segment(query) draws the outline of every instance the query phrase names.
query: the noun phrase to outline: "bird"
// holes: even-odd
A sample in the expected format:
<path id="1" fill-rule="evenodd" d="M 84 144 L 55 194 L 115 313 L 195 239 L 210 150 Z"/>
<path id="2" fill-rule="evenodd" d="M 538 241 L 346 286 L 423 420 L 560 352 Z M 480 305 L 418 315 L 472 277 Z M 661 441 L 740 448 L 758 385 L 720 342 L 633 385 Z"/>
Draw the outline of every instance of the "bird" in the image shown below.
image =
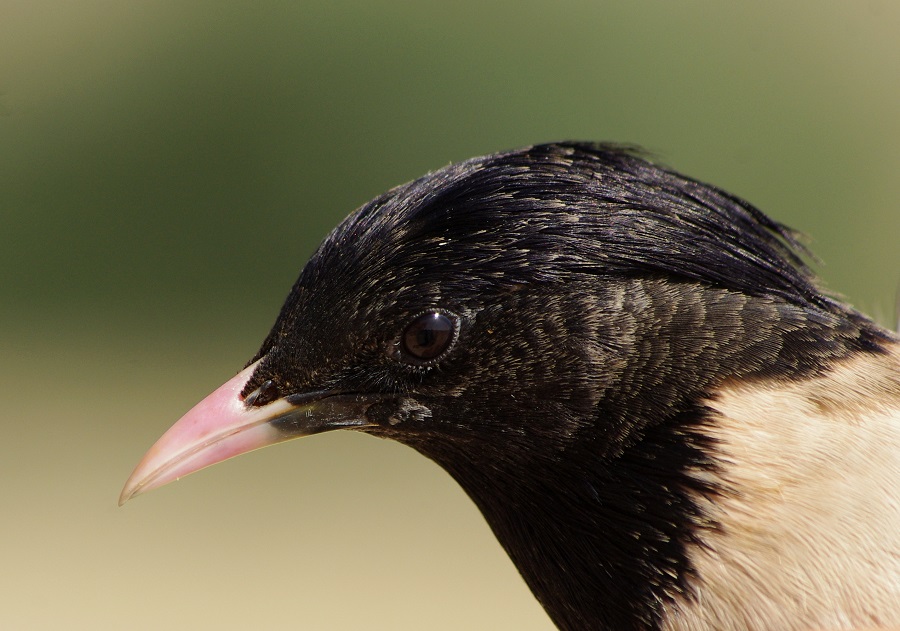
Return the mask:
<path id="1" fill-rule="evenodd" d="M 900 628 L 900 337 L 826 291 L 810 267 L 801 236 L 736 195 L 678 173 L 632 145 L 570 141 L 531 145 L 450 164 L 361 205 L 331 232 L 306 263 L 259 350 L 238 374 L 195 406 L 151 447 L 126 483 L 119 503 L 229 457 L 302 436 L 343 428 L 401 442 L 440 465 L 468 494 L 540 603 L 559 630 L 684 630 Z"/>

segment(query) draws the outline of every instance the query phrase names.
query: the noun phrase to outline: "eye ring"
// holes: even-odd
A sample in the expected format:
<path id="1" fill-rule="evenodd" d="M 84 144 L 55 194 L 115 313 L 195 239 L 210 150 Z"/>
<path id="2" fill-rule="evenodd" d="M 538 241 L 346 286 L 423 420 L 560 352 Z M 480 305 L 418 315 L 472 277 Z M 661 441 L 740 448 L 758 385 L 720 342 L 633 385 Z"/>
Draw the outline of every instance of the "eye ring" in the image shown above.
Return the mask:
<path id="1" fill-rule="evenodd" d="M 441 309 L 429 309 L 413 317 L 407 324 L 400 335 L 397 344 L 399 359 L 407 363 L 419 366 L 429 366 L 435 364 L 448 354 L 455 344 L 459 334 L 459 318 L 454 313 Z"/>

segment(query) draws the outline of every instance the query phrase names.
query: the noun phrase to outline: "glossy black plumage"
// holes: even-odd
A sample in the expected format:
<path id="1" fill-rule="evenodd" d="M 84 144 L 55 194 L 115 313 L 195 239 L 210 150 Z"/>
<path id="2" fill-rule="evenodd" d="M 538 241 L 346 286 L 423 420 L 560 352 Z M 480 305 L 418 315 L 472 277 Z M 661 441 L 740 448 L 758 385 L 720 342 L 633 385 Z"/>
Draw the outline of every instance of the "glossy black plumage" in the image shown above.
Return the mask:
<path id="1" fill-rule="evenodd" d="M 470 495 L 554 622 L 563 629 L 652 629 L 665 625 L 675 603 L 692 601 L 703 582 L 693 558 L 723 526 L 707 507 L 735 491 L 719 475 L 725 463 L 711 429 L 715 423 L 709 404 L 723 386 L 734 382 L 788 384 L 825 375 L 841 362 L 887 354 L 896 341 L 893 335 L 821 291 L 801 258 L 793 234 L 741 199 L 646 161 L 635 151 L 612 145 L 558 143 L 487 156 L 452 165 L 382 195 L 352 214 L 327 238 L 300 274 L 241 391 L 258 407 L 280 398 L 358 394 L 379 396 L 366 410 L 365 432 L 408 444 L 445 468 Z M 410 321 L 431 312 L 451 314 L 459 328 L 444 354 L 420 363 L 405 356 L 401 340 Z M 287 434 L 298 431 L 290 418 L 277 427 Z"/>

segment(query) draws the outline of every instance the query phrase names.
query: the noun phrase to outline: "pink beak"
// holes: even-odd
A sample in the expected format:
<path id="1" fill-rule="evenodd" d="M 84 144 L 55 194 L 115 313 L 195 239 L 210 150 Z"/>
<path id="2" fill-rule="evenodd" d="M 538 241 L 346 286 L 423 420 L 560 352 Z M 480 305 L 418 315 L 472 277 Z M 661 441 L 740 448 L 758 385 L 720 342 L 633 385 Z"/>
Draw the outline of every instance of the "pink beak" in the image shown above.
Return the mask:
<path id="1" fill-rule="evenodd" d="M 258 361 L 246 368 L 206 397 L 182 417 L 149 449 L 126 482 L 119 499 L 119 506 L 135 496 L 232 457 L 257 449 L 303 436 L 333 429 L 365 427 L 371 425 L 365 414 L 368 407 L 377 400 L 370 396 L 320 392 L 283 397 L 261 406 L 246 405 L 240 394 L 258 365 Z"/>

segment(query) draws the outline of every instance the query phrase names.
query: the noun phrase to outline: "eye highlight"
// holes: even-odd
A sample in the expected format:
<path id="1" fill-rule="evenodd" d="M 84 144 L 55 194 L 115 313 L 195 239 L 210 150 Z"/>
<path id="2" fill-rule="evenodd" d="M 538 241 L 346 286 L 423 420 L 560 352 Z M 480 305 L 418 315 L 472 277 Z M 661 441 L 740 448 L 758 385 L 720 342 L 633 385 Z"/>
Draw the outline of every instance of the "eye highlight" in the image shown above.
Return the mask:
<path id="1" fill-rule="evenodd" d="M 458 319 L 454 314 L 442 311 L 429 311 L 414 318 L 403 331 L 400 340 L 400 347 L 402 357 L 415 363 L 431 363 L 447 352 L 457 337 Z"/>

